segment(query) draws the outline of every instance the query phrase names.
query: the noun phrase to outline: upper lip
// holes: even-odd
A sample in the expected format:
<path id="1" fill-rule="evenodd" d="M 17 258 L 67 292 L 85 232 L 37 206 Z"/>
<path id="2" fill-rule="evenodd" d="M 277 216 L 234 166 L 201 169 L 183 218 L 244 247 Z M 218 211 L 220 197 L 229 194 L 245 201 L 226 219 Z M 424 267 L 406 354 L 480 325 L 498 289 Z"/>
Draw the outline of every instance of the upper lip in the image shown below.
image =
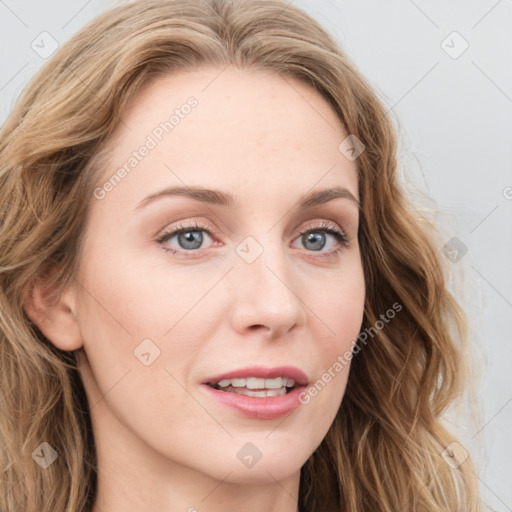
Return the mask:
<path id="1" fill-rule="evenodd" d="M 253 366 L 227 372 L 206 379 L 201 383 L 206 384 L 214 384 L 226 379 L 243 378 L 248 378 L 252 377 L 269 379 L 281 377 L 290 378 L 294 380 L 297 386 L 306 386 L 308 383 L 308 377 L 303 371 L 293 366 L 281 366 L 273 367 Z"/>

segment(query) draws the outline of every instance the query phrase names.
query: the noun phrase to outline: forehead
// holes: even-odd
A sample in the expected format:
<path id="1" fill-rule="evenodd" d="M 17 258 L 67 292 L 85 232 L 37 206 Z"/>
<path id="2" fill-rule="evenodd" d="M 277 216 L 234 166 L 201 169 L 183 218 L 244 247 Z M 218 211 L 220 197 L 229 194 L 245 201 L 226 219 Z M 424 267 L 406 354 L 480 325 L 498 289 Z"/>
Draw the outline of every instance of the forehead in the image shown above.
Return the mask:
<path id="1" fill-rule="evenodd" d="M 267 192 L 281 190 L 284 184 L 290 192 L 295 188 L 299 195 L 316 186 L 345 186 L 358 198 L 356 163 L 347 160 L 338 147 L 347 135 L 337 115 L 318 91 L 300 80 L 266 71 L 232 68 L 205 67 L 192 71 L 182 71 L 155 79 L 140 91 L 123 114 L 122 122 L 111 142 L 108 162 L 102 178 L 106 180 L 122 166 L 128 171 L 119 186 L 136 201 L 162 186 L 181 185 L 207 186 L 213 188 L 229 188 L 242 197 L 252 195 L 263 186 Z"/>

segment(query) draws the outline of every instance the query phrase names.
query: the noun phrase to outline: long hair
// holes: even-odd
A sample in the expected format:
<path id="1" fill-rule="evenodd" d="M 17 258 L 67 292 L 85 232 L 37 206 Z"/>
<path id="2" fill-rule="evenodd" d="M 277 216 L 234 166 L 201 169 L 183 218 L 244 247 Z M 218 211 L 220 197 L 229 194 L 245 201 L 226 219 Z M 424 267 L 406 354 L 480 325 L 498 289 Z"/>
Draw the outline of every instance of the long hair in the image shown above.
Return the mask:
<path id="1" fill-rule="evenodd" d="M 363 331 L 373 329 L 371 339 L 353 357 L 344 399 L 326 437 L 301 469 L 299 507 L 306 512 L 478 511 L 480 504 L 471 459 L 453 457 L 456 439 L 441 426 L 442 414 L 464 389 L 467 372 L 467 319 L 460 305 L 447 289 L 446 277 L 438 242 L 428 224 L 419 218 L 397 176 L 397 134 L 387 111 L 370 85 L 328 32 L 306 13 L 283 0 L 147 0 L 118 5 L 96 18 L 61 47 L 26 87 L 1 130 L 0 151 L 0 375 L 1 383 L 0 406 L 0 510 L 14 512 L 91 511 L 97 487 L 96 453 L 87 400 L 77 368 L 78 351 L 65 352 L 55 347 L 31 322 L 23 307 L 23 296 L 38 278 L 48 280 L 56 295 L 76 277 L 86 219 L 100 169 L 100 157 L 128 104 L 142 87 L 159 76 L 204 65 L 269 70 L 284 77 L 298 78 L 318 90 L 334 110 L 346 131 L 366 146 L 356 161 L 362 207 L 358 234 L 366 286 Z M 32 455 L 46 441 L 59 456 L 43 471 Z M 379 319 L 395 303 L 402 307 L 395 317 L 377 330 Z"/>

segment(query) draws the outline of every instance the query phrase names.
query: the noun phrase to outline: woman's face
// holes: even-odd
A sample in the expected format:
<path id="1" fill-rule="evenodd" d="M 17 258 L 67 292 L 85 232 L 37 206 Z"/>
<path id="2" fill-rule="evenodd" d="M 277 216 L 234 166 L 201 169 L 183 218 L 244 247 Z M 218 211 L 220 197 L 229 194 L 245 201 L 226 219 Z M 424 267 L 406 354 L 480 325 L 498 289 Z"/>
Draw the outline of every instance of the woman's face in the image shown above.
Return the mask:
<path id="1" fill-rule="evenodd" d="M 338 148 L 347 135 L 326 101 L 315 90 L 296 80 L 260 71 L 208 68 L 158 79 L 140 93 L 125 113 L 91 205 L 81 258 L 75 315 L 85 356 L 80 366 L 90 404 L 100 460 L 127 452 L 149 464 L 175 465 L 231 482 L 270 482 L 294 476 L 326 435 L 342 400 L 349 371 L 346 355 L 361 329 L 364 303 L 364 279 L 357 235 L 359 221 L 357 167 Z M 315 194 L 336 188 L 339 193 Z"/>

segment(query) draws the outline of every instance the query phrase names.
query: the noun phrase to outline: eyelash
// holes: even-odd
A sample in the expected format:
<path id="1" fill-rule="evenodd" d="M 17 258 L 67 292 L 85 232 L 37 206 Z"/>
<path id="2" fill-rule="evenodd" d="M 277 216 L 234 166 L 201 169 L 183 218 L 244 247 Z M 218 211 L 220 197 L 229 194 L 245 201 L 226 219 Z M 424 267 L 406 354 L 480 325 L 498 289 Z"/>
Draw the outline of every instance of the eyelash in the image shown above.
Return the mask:
<path id="1" fill-rule="evenodd" d="M 322 232 L 330 234 L 335 238 L 338 243 L 336 248 L 328 252 L 318 252 L 318 259 L 327 259 L 335 257 L 342 251 L 351 247 L 350 240 L 343 230 L 325 222 L 322 222 L 317 225 L 312 226 L 305 230 L 296 230 L 297 238 L 306 234 L 313 233 Z M 213 239 L 213 233 L 205 227 L 197 224 L 193 225 L 184 225 L 180 224 L 165 232 L 156 240 L 166 252 L 190 255 L 201 249 L 195 249 L 187 251 L 174 249 L 165 246 L 165 242 L 177 235 L 185 232 L 204 231 Z M 313 253 L 318 251 L 308 251 Z"/>

